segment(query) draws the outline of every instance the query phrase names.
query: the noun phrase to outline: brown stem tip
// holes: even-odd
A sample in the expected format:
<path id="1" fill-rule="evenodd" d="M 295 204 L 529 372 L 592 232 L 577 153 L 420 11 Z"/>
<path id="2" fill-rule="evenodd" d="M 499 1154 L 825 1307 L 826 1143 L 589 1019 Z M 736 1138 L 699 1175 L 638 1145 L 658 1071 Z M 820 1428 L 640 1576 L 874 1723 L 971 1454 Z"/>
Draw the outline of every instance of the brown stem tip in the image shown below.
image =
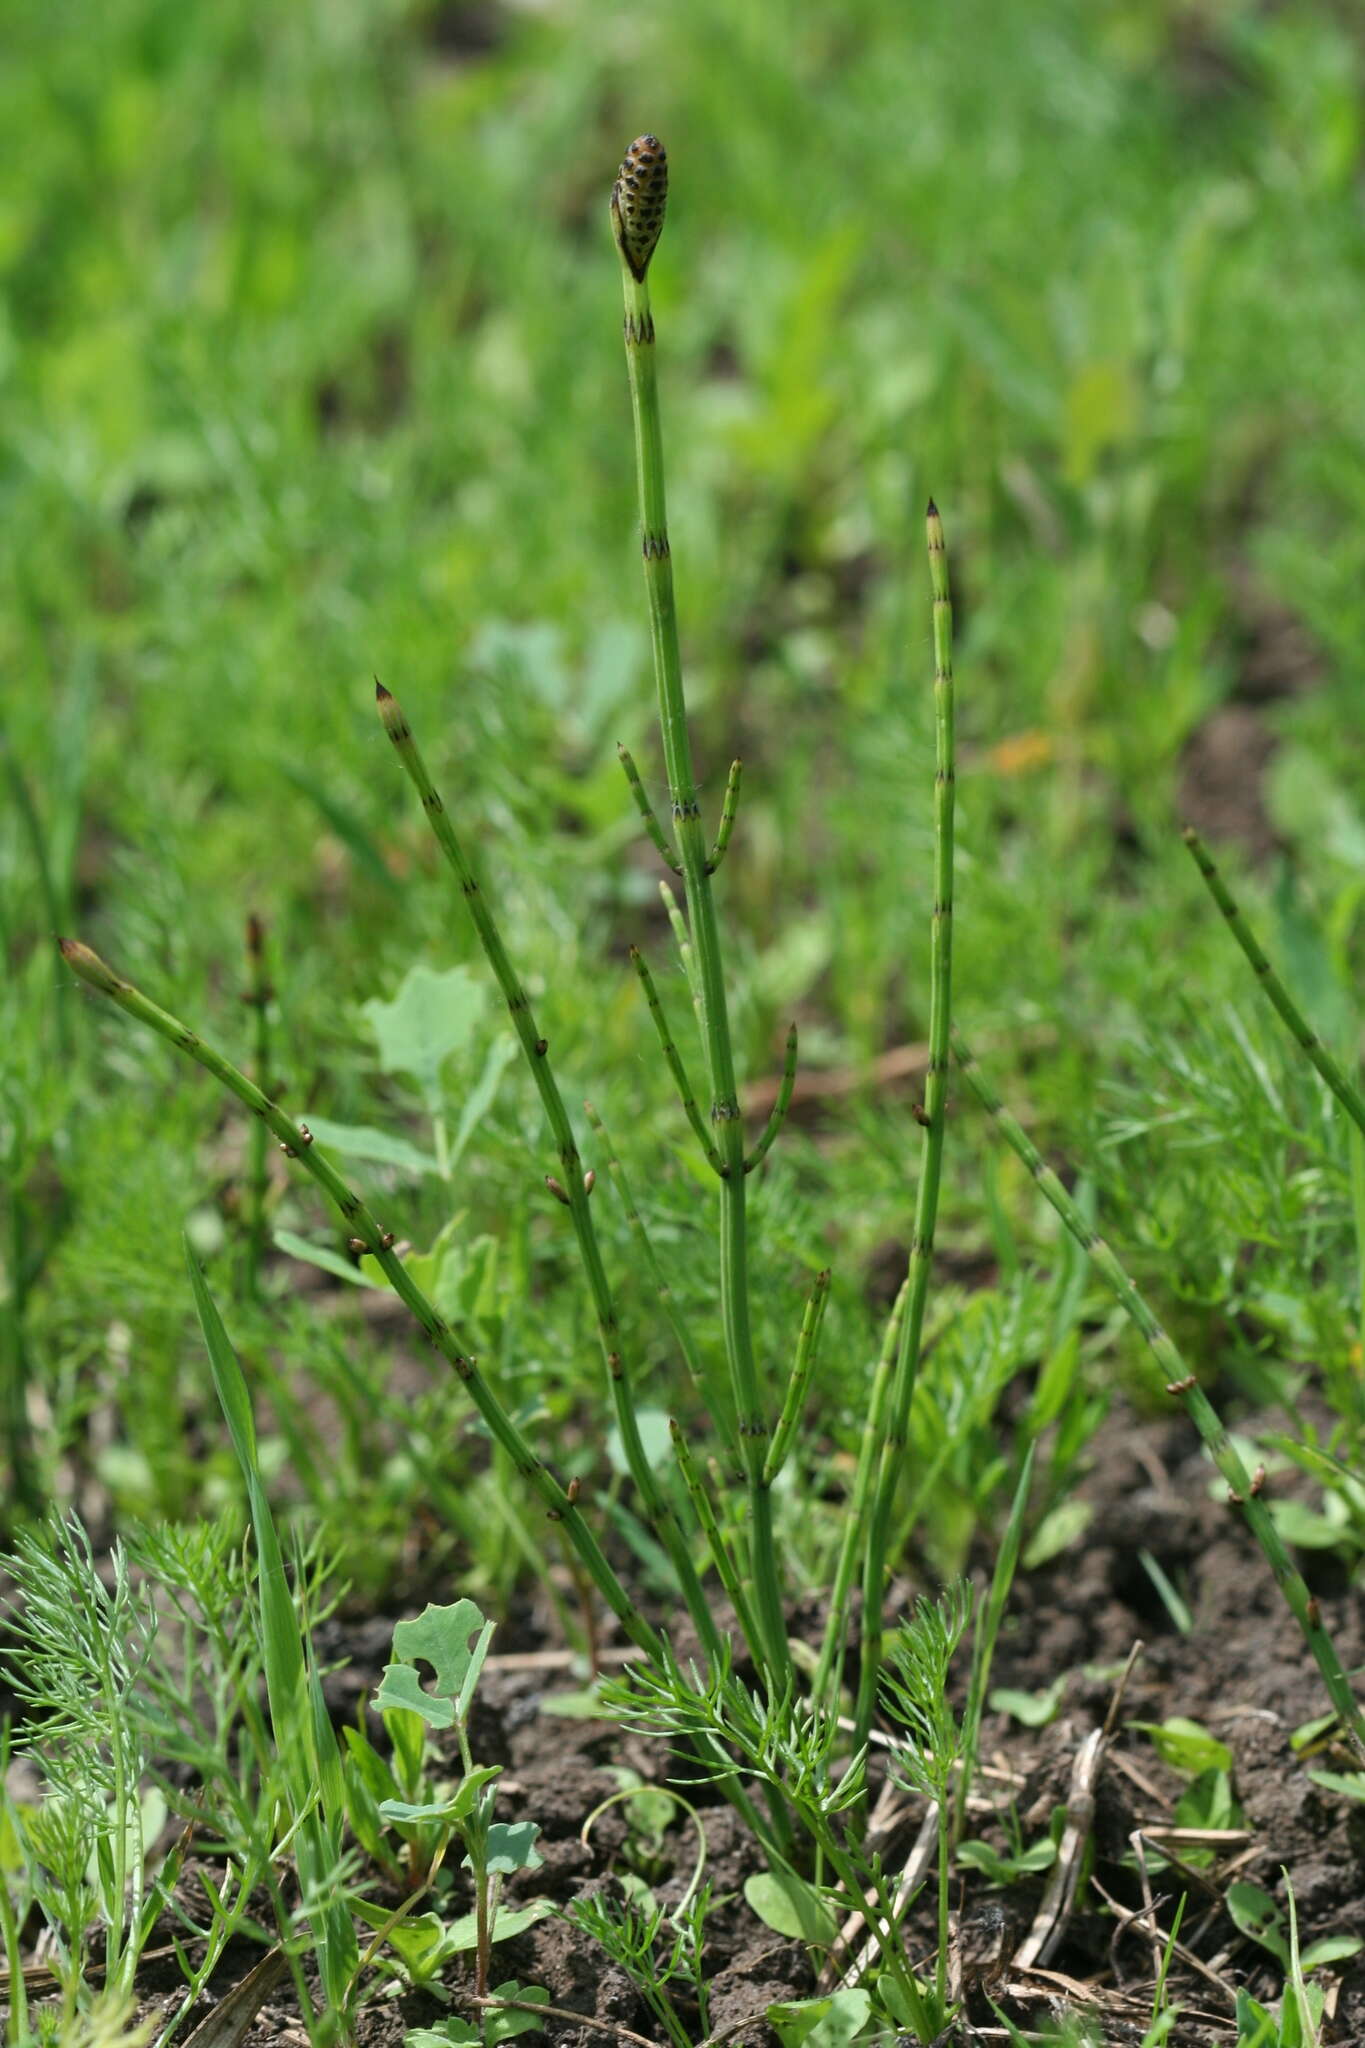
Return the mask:
<path id="1" fill-rule="evenodd" d="M 109 967 L 89 948 L 79 941 L 58 937 L 58 945 L 64 960 L 87 983 L 106 995 L 116 995 L 124 985 Z"/>
<path id="2" fill-rule="evenodd" d="M 643 279 L 663 227 L 668 184 L 666 151 L 659 139 L 648 133 L 630 143 L 612 191 L 611 208 L 614 231 L 620 253 L 637 282 Z"/>

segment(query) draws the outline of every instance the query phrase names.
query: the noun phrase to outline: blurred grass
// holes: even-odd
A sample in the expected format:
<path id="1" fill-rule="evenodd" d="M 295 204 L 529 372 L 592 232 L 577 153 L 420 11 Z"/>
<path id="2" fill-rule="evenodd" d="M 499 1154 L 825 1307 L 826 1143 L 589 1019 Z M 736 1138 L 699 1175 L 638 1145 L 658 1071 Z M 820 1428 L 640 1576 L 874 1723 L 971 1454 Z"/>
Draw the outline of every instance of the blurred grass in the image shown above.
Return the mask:
<path id="1" fill-rule="evenodd" d="M 254 907 L 271 925 L 289 1103 L 374 1122 L 374 1057 L 356 1005 L 392 993 L 409 961 L 470 959 L 473 946 L 373 723 L 371 673 L 399 691 L 504 903 L 571 1092 L 596 1094 L 638 1178 L 681 1140 L 620 949 L 662 922 L 613 748 L 623 738 L 656 782 L 608 186 L 625 141 L 651 127 L 669 144 L 674 196 L 655 279 L 679 594 L 702 773 L 717 805 L 732 750 L 748 764 L 724 907 L 740 932 L 739 1050 L 748 1073 L 770 1072 L 790 1013 L 813 1064 L 855 1063 L 924 1033 L 929 889 L 930 645 L 919 515 L 932 488 L 947 518 L 960 625 L 959 1004 L 968 1036 L 997 1045 L 995 1077 L 1100 1173 L 1109 1199 L 1163 1255 L 1208 1208 L 1188 1152 L 1172 1166 L 1156 1222 L 1114 1144 L 1104 1076 L 1143 1075 L 1184 994 L 1252 1002 L 1175 840 L 1199 734 L 1231 702 L 1279 749 L 1270 774 L 1235 758 L 1223 817 L 1253 850 L 1275 838 L 1302 869 L 1284 916 L 1325 932 L 1339 982 L 1358 976 L 1365 855 L 1365 244 L 1360 233 L 1365 27 L 1351 6 L 1215 0 L 856 0 L 834 5 L 411 4 L 411 0 L 230 0 L 210 10 L 137 0 L 66 13 L 11 0 L 0 90 L 0 686 L 9 759 L 31 795 L 47 878 L 17 803 L 0 820 L 11 1207 L 63 1218 L 24 1313 L 59 1435 L 83 1442 L 94 1380 L 138 1443 L 171 1437 L 181 1402 L 207 1413 L 176 1244 L 188 1208 L 213 1247 L 241 1141 L 208 1082 L 173 1068 L 53 977 L 50 905 L 159 998 L 245 1050 L 241 922 Z M 836 1257 L 853 1371 L 877 1249 L 908 1231 L 909 1092 L 843 1141 L 796 1139 L 764 1194 L 770 1356 L 795 1333 L 798 1265 Z M 557 1305 L 521 1321 L 506 1364 L 567 1414 L 592 1348 L 553 1222 L 531 1209 L 532 1268 Z M 525 1232 L 542 1142 L 519 1076 L 459 1190 L 476 1228 Z M 985 1237 L 978 1135 L 963 1112 L 944 1234 L 966 1247 Z M 178 1507 L 196 1482 L 167 1444 L 147 1485 Z M 1236 1293 L 1238 1213 L 1198 1261 Z M 444 1216 L 430 1189 L 405 1226 L 426 1242 Z M 696 1190 L 678 1168 L 656 1197 L 695 1214 Z M 679 1234 L 682 1292 L 703 1262 Z M 1158 1140 L 1144 1134 L 1144 1176 L 1163 1173 Z"/>

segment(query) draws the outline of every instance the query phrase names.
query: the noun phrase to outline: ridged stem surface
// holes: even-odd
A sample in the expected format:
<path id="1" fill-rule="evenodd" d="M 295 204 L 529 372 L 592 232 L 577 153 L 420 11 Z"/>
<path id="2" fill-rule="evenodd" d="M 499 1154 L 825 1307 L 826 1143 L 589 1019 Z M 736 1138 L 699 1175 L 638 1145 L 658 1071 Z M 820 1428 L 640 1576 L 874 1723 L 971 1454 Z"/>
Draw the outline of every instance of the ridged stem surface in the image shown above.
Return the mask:
<path id="1" fill-rule="evenodd" d="M 710 850 L 700 815 L 686 716 L 667 520 L 661 429 L 655 358 L 655 330 L 647 282 L 623 260 L 626 354 L 634 423 L 642 551 L 662 743 L 675 840 L 683 877 L 712 1098 L 710 1114 L 720 1173 L 720 1283 L 722 1322 L 745 1467 L 751 1515 L 751 1574 L 768 1675 L 779 1684 L 791 1672 L 773 1536 L 771 1493 L 764 1475 L 770 1431 L 753 1345 L 749 1299 L 744 1133 L 737 1091 L 717 918 L 712 890 Z"/>
<path id="2" fill-rule="evenodd" d="M 931 1271 L 942 1164 L 951 1017 L 951 969 L 954 846 L 954 723 L 951 601 L 942 522 L 931 499 L 925 518 L 932 593 L 936 754 L 934 793 L 934 896 L 930 934 L 929 1058 L 922 1117 L 923 1147 L 907 1275 L 908 1291 L 881 1444 L 864 1556 L 861 1667 L 855 1714 L 855 1746 L 866 1740 L 874 1712 L 882 1658 L 889 1533 L 898 1484 L 903 1476 Z"/>

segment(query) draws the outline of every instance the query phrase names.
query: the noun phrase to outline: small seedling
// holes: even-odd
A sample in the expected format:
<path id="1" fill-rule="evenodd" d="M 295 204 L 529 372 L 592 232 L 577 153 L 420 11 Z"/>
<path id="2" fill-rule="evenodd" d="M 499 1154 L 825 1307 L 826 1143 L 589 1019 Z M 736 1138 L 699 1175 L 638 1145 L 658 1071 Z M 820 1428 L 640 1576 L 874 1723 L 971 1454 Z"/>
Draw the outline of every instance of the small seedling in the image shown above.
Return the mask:
<path id="1" fill-rule="evenodd" d="M 434 1912 L 415 1919 L 366 1909 L 365 1916 L 395 1948 L 413 1982 L 431 1985 L 446 1959 L 471 1945 L 475 1955 L 475 1996 L 488 1997 L 491 1946 L 531 1925 L 550 1908 L 541 1900 L 511 1912 L 500 1911 L 499 1897 L 506 1876 L 540 1866 L 534 1821 L 499 1822 L 494 1819 L 500 1766 L 475 1766 L 468 1733 L 475 1693 L 494 1628 L 468 1599 L 444 1607 L 429 1605 L 419 1617 L 395 1626 L 393 1653 L 375 1700 L 394 1745 L 394 1763 L 388 1767 L 360 1732 L 347 1730 L 353 1823 L 374 1841 L 374 1820 L 390 1827 L 406 1846 L 413 1897 L 433 1884 L 452 1840 L 462 1842 L 473 1883 L 475 1906 L 467 1921 L 444 1922 Z M 462 1775 L 452 1784 L 426 1784 L 427 1732 L 454 1732 Z M 374 1797 L 388 1780 L 396 1796 Z M 432 1684 L 424 1685 L 419 1666 L 430 1667 Z"/>

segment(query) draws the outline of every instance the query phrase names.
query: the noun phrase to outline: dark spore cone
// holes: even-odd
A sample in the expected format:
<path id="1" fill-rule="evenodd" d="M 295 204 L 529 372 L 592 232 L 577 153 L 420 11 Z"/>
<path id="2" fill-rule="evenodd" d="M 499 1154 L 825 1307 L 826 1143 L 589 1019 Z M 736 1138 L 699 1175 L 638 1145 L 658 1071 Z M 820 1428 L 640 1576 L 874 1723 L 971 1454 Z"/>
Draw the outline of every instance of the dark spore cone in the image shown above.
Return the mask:
<path id="1" fill-rule="evenodd" d="M 635 279 L 642 280 L 659 238 L 664 220 L 668 181 L 666 152 L 661 142 L 653 135 L 646 134 L 633 141 L 627 150 L 612 192 L 612 210 L 618 245 Z"/>

